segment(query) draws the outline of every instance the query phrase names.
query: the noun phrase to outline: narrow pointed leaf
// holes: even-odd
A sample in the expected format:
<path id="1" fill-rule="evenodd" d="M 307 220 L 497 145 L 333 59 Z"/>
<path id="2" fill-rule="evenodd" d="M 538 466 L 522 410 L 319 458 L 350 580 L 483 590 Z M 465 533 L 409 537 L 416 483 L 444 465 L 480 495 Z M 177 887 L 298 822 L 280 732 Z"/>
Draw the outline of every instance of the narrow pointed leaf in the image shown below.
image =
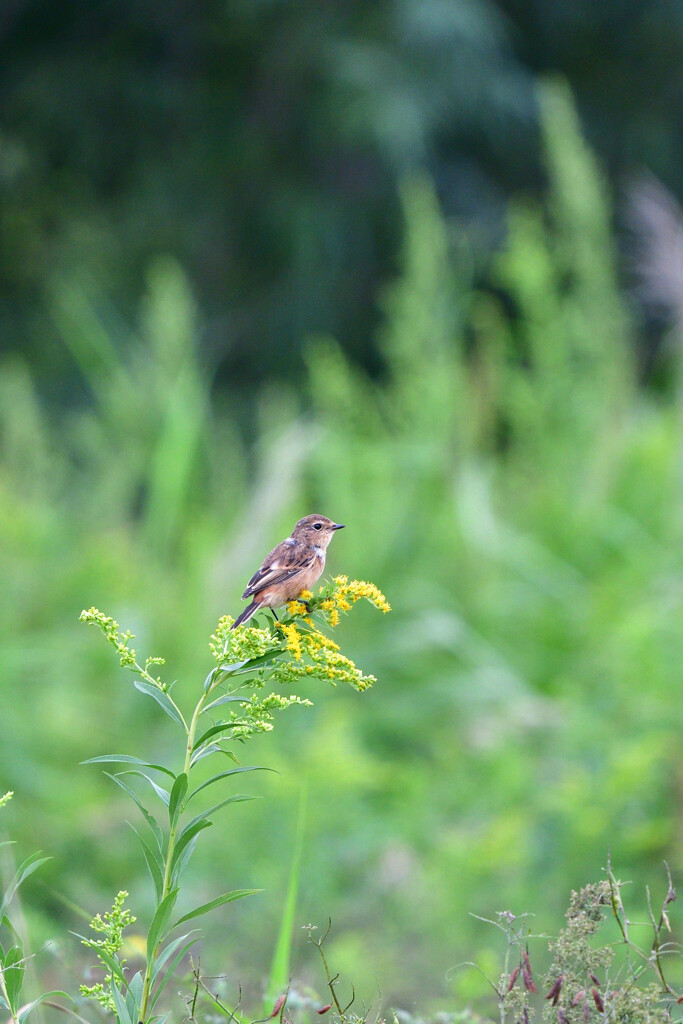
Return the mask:
<path id="1" fill-rule="evenodd" d="M 199 935 L 186 943 L 178 952 L 169 965 L 150 1001 L 150 1009 L 153 1009 L 160 996 L 173 975 L 178 966 L 187 952 L 198 940 Z"/>
<path id="2" fill-rule="evenodd" d="M 252 659 L 242 664 L 238 664 L 229 665 L 225 667 L 221 666 L 222 671 L 228 671 L 232 675 L 243 675 L 249 672 L 253 669 L 272 661 L 284 654 L 284 647 L 280 647 L 258 657 Z"/>
<path id="3" fill-rule="evenodd" d="M 142 998 L 143 982 L 141 972 L 137 972 L 131 979 L 128 984 L 125 998 L 127 1007 L 132 1020 L 136 1022 L 139 1020 L 140 1007 Z"/>
<path id="4" fill-rule="evenodd" d="M 186 800 L 186 806 L 193 797 L 206 788 L 216 782 L 220 780 L 239 773 L 261 770 L 273 771 L 273 769 L 265 768 L 258 766 L 240 766 L 215 775 L 207 780 L 195 789 Z"/>
<path id="5" fill-rule="evenodd" d="M 207 810 L 198 815 L 187 824 L 186 829 L 188 829 L 193 825 L 204 818 L 208 818 L 213 814 L 224 806 L 228 804 L 260 799 L 260 797 L 256 796 L 241 794 L 235 794 L 215 804 Z"/>
<path id="6" fill-rule="evenodd" d="M 180 924 L 202 915 L 222 905 L 263 891 L 260 889 L 248 889 L 244 890 L 237 890 L 226 893 L 196 908 L 176 921 L 172 927 L 174 928 Z"/>
<path id="7" fill-rule="evenodd" d="M 138 1024 L 131 1017 L 124 997 L 112 978 L 111 987 L 111 992 L 116 1008 L 116 1013 L 118 1020 L 118 1024 Z"/>
<path id="8" fill-rule="evenodd" d="M 218 698 L 204 708 L 204 712 L 207 712 L 219 706 L 233 702 L 242 704 L 251 702 L 251 698 L 244 696 L 238 696 L 231 694 L 227 694 Z"/>
<path id="9" fill-rule="evenodd" d="M 187 731 L 187 727 L 183 717 L 179 710 L 168 695 L 168 694 L 151 684 L 140 680 L 135 680 L 134 685 L 140 691 L 152 697 L 162 708 L 167 714 Z"/>
<path id="10" fill-rule="evenodd" d="M 182 772 L 176 778 L 170 794 L 169 805 L 169 818 L 171 828 L 174 828 L 183 805 L 183 801 L 188 788 L 188 779 L 186 774 Z"/>
<path id="11" fill-rule="evenodd" d="M 199 837 L 195 835 L 186 846 L 179 858 L 175 867 L 172 882 L 177 885 L 183 873 L 193 854 Z"/>
<path id="12" fill-rule="evenodd" d="M 221 753 L 223 754 L 228 753 L 216 744 L 208 744 L 207 746 L 198 750 L 192 757 L 190 763 L 190 767 L 192 767 L 201 760 L 209 756 L 214 753 Z"/>
<path id="13" fill-rule="evenodd" d="M 117 979 L 122 985 L 126 983 L 125 975 L 119 962 L 108 952 L 100 947 L 97 947 L 97 956 L 108 966 L 113 978 Z"/>
<path id="14" fill-rule="evenodd" d="M 181 945 L 193 935 L 196 937 L 190 940 L 190 945 L 198 940 L 200 937 L 199 929 L 195 929 L 182 935 L 173 940 L 166 946 L 157 959 L 152 971 L 152 976 L 151 980 L 153 985 L 163 968 L 170 958 Z"/>
<path id="15" fill-rule="evenodd" d="M 73 1003 L 72 997 L 66 992 L 59 990 L 51 990 L 41 995 L 30 1003 L 22 1008 L 16 1017 L 17 1024 L 22 1024 L 26 1019 L 33 1009 L 42 1003 L 55 997 L 63 998 Z M 80 1021 L 84 1019 L 79 1017 Z"/>
<path id="16" fill-rule="evenodd" d="M 192 749 L 196 750 L 212 737 L 221 733 L 229 731 L 235 727 L 235 723 L 226 721 L 217 724 L 205 731 L 199 739 L 197 740 Z M 247 699 L 244 703 L 251 703 Z"/>
<path id="17" fill-rule="evenodd" d="M 4 898 L 0 904 L 0 921 L 4 916 L 5 912 L 18 888 L 29 875 L 33 873 L 36 869 L 51 858 L 42 856 L 42 851 L 38 851 L 26 859 L 19 868 L 4 894 Z"/>
<path id="18" fill-rule="evenodd" d="M 80 764 L 107 763 L 117 763 L 132 764 L 157 770 L 175 779 L 174 773 L 162 765 L 150 762 L 128 755 L 113 755 L 104 755 L 85 760 Z"/>
<path id="19" fill-rule="evenodd" d="M 147 941 L 147 952 L 148 960 L 153 958 L 156 947 L 168 930 L 168 925 L 178 894 L 178 889 L 176 888 L 171 890 L 158 906 L 150 924 Z"/>
<path id="20" fill-rule="evenodd" d="M 130 787 L 118 776 L 104 771 L 104 774 L 113 781 L 128 794 L 138 807 L 145 818 L 154 836 L 160 853 L 163 848 L 163 834 L 154 816 L 149 813 L 140 800 L 134 790 Z"/>
<path id="21" fill-rule="evenodd" d="M 172 871 L 188 844 L 197 836 L 200 831 L 211 826 L 213 823 L 204 817 L 197 822 L 187 826 L 178 838 L 172 857 L 171 867 Z"/>
<path id="22" fill-rule="evenodd" d="M 163 891 L 163 864 L 153 849 L 144 838 L 130 822 L 127 822 L 135 834 L 140 844 L 145 861 L 155 888 L 156 902 L 160 902 Z"/>
<path id="23" fill-rule="evenodd" d="M 135 775 L 144 778 L 152 787 L 164 804 L 168 806 L 170 798 L 170 794 L 169 791 L 158 785 L 151 777 L 141 770 L 128 770 L 128 771 L 117 773 L 118 776 L 125 775 Z"/>
<path id="24" fill-rule="evenodd" d="M 25 965 L 23 951 L 20 947 L 15 945 L 8 949 L 4 962 L 3 975 L 5 985 L 10 1004 L 10 1011 L 16 1018 L 19 997 L 23 983 Z"/>

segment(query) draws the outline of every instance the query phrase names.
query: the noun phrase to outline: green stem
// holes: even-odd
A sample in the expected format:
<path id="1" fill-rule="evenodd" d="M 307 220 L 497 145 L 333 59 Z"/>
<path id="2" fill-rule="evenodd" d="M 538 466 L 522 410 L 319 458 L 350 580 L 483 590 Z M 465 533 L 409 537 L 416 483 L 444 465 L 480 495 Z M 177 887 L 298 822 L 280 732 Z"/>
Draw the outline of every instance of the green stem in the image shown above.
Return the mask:
<path id="1" fill-rule="evenodd" d="M 187 740 L 183 772 L 189 777 L 191 766 L 192 753 L 199 719 L 205 704 L 208 698 L 219 682 L 223 681 L 223 673 L 218 673 L 207 691 L 203 693 L 194 710 L 189 726 L 185 725 Z M 144 977 L 142 998 L 140 1010 L 140 1020 L 143 1024 L 147 1024 L 147 1015 L 151 989 L 153 970 L 163 939 L 160 939 L 148 960 Z M 176 817 L 176 825 L 171 826 L 166 852 L 163 885 L 160 902 L 166 897 L 171 890 L 172 884 L 172 864 L 176 841 L 177 824 L 180 818 L 179 813 Z"/>

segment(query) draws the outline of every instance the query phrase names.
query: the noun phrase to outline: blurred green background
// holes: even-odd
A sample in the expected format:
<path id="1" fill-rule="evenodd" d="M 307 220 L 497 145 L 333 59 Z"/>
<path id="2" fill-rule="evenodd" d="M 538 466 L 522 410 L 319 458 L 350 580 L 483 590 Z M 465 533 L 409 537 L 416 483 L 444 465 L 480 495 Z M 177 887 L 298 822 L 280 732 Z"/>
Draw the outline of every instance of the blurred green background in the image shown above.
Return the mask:
<path id="1" fill-rule="evenodd" d="M 27 886 L 24 909 L 34 945 L 53 937 L 60 988 L 78 980 L 84 958 L 68 933 L 125 887 L 140 918 L 151 905 L 145 872 L 126 824 L 126 801 L 86 758 L 112 751 L 149 755 L 169 745 L 169 724 L 136 692 L 103 643 L 76 620 L 93 603 L 135 632 L 140 653 L 165 655 L 180 698 L 190 703 L 210 664 L 207 640 L 220 613 L 237 613 L 244 583 L 266 551 L 312 510 L 349 524 L 330 549 L 329 570 L 375 581 L 394 606 L 390 617 L 361 606 L 337 630 L 343 648 L 380 681 L 367 695 L 307 687 L 316 708 L 291 710 L 244 757 L 279 769 L 241 785 L 264 799 L 234 807 L 201 843 L 187 882 L 199 902 L 226 888 L 265 887 L 265 893 L 207 917 L 203 968 L 257 991 L 267 973 L 286 889 L 302 786 L 308 801 L 297 924 L 334 922 L 329 958 L 366 1000 L 420 1009 L 457 1008 L 483 988 L 476 976 L 447 969 L 465 958 L 497 973 L 499 939 L 471 914 L 534 911 L 538 931 L 557 932 L 570 888 L 598 878 L 608 852 L 643 913 L 646 882 L 665 891 L 664 858 L 680 880 L 683 852 L 680 678 L 683 661 L 683 233 L 674 195 L 683 193 L 683 19 L 679 5 L 661 0 L 600 5 L 562 0 L 362 0 L 169 3 L 5 0 L 0 18 L 0 217 L 0 722 L 0 791 L 16 790 L 3 822 L 25 855 L 40 846 L 54 858 Z M 320 985 L 318 968 L 297 928 L 292 954 L 295 977 Z"/>

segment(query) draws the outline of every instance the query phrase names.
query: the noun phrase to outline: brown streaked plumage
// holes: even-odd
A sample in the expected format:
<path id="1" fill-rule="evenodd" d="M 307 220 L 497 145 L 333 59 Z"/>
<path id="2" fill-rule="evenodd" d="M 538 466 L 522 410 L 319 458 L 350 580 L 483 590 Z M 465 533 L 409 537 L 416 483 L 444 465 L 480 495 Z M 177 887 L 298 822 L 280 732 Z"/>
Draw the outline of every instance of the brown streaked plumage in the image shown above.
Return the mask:
<path id="1" fill-rule="evenodd" d="M 274 548 L 264 560 L 261 566 L 249 581 L 243 595 L 243 599 L 251 597 L 252 601 L 242 612 L 233 625 L 233 629 L 247 621 L 263 607 L 276 608 L 298 598 L 302 591 L 312 589 L 324 570 L 326 558 L 326 550 L 335 531 L 344 527 L 323 516 L 314 514 L 300 519 L 293 530 L 291 536 Z"/>

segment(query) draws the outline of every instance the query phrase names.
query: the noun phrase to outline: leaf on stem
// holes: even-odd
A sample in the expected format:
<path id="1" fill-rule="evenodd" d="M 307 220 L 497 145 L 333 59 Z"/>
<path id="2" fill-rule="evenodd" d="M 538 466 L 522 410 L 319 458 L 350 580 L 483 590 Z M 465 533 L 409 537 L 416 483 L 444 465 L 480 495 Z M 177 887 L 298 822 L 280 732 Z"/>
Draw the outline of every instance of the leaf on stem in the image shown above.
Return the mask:
<path id="1" fill-rule="evenodd" d="M 231 694 L 226 694 L 215 700 L 204 708 L 204 712 L 207 712 L 221 705 L 234 702 L 237 703 L 250 703 L 251 699 L 250 697 L 242 696 L 238 696 Z"/>
<path id="2" fill-rule="evenodd" d="M 138 1024 L 132 1020 L 125 999 L 112 977 L 111 986 L 111 992 L 116 1008 L 116 1013 L 118 1020 L 118 1024 Z"/>
<path id="3" fill-rule="evenodd" d="M 66 992 L 59 990 L 51 990 L 41 995 L 30 1003 L 24 1006 L 15 1017 L 17 1024 L 24 1024 L 24 1022 L 33 1009 L 39 1005 L 55 997 L 63 998 L 73 1003 L 73 999 Z M 57 1008 L 65 1010 L 66 1008 L 59 1007 Z"/>
<path id="4" fill-rule="evenodd" d="M 162 978 L 150 1002 L 150 1009 L 153 1009 L 167 984 L 170 980 L 179 964 L 187 952 L 199 939 L 199 934 L 185 942 L 192 933 L 188 933 L 173 941 L 161 954 L 153 970 L 152 979 L 152 985 L 160 973 L 162 967 L 178 948 L 183 945 L 176 954 Z"/>
<path id="5" fill-rule="evenodd" d="M 25 967 L 23 950 L 16 945 L 9 948 L 5 956 L 2 968 L 2 972 L 12 1015 L 16 1017 L 20 992 L 22 987 Z"/>
<path id="6" fill-rule="evenodd" d="M 182 832 L 178 838 L 173 854 L 171 864 L 171 870 L 173 870 L 181 855 L 188 844 L 194 838 L 204 829 L 210 827 L 213 823 L 204 816 L 197 821 L 192 821 Z"/>
<path id="7" fill-rule="evenodd" d="M 226 893 L 196 908 L 176 921 L 171 928 L 174 928 L 181 924 L 204 914 L 219 906 L 263 891 L 260 889 L 248 889 L 244 890 L 237 890 Z"/>
<path id="8" fill-rule="evenodd" d="M 170 795 L 168 791 L 162 787 L 159 786 L 151 777 L 141 770 L 130 770 L 125 772 L 117 773 L 119 775 L 134 775 L 142 777 L 147 780 L 164 804 L 167 806 L 169 805 Z"/>
<path id="9" fill-rule="evenodd" d="M 148 762 L 133 756 L 120 754 L 109 754 L 91 758 L 81 762 L 82 765 L 96 763 L 117 763 L 134 764 L 143 767 L 152 768 L 166 774 L 172 778 L 175 778 L 174 772 L 163 766 L 155 763 Z"/>
<path id="10" fill-rule="evenodd" d="M 42 856 L 42 851 L 38 851 L 30 856 L 22 863 L 8 887 L 0 904 L 0 920 L 2 920 L 6 909 L 9 905 L 15 893 L 24 880 L 40 866 L 51 858 Z"/>
<path id="11" fill-rule="evenodd" d="M 127 822 L 135 834 L 140 844 L 145 861 L 154 885 L 157 903 L 161 900 L 163 889 L 163 873 L 164 865 L 160 858 L 150 846 L 145 839 L 130 822 Z"/>
<path id="12" fill-rule="evenodd" d="M 139 691 L 152 697 L 172 719 L 178 723 L 187 733 L 187 726 L 181 713 L 167 693 L 158 687 L 144 681 L 139 680 L 135 680 L 134 685 Z"/>
<path id="13" fill-rule="evenodd" d="M 222 779 L 239 773 L 260 770 L 274 771 L 274 769 L 267 768 L 260 766 L 240 766 L 215 775 L 207 780 L 195 789 L 187 798 L 186 805 L 201 791 L 214 783 Z"/>
<path id="14" fill-rule="evenodd" d="M 158 944 L 169 930 L 167 926 L 174 908 L 178 893 L 178 888 L 174 888 L 166 895 L 157 908 L 150 924 L 147 941 L 147 954 L 148 960 L 152 960 L 154 956 L 154 952 Z"/>
<path id="15" fill-rule="evenodd" d="M 182 771 L 176 778 L 171 791 L 169 801 L 169 817 L 171 830 L 175 827 L 180 813 L 182 809 L 182 803 L 188 788 L 188 776 Z"/>
<path id="16" fill-rule="evenodd" d="M 156 820 L 147 810 L 143 805 L 135 793 L 119 776 L 104 772 L 104 774 L 124 790 L 131 798 L 139 808 L 146 820 L 156 840 L 160 854 L 163 848 L 163 834 Z"/>

